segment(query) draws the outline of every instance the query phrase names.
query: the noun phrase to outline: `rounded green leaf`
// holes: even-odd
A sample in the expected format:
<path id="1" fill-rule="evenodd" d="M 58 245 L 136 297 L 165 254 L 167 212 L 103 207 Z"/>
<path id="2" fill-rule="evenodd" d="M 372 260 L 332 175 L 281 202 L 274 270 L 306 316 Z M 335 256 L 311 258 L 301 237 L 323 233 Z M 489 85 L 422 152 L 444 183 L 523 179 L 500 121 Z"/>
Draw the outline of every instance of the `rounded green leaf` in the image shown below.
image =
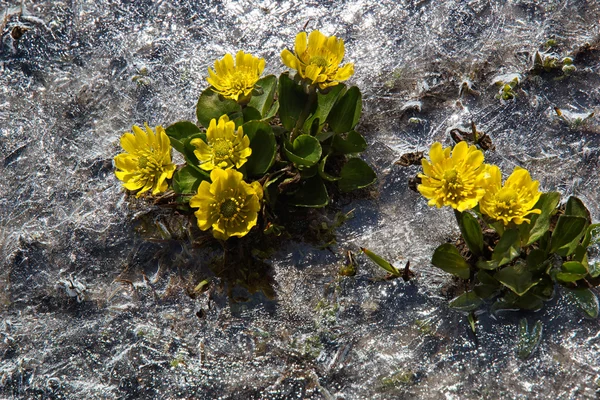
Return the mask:
<path id="1" fill-rule="evenodd" d="M 242 113 L 243 117 L 243 121 L 246 122 L 257 120 L 261 120 L 262 116 L 260 112 L 256 109 L 255 108 L 250 106 L 247 106 L 243 108 Z"/>
<path id="2" fill-rule="evenodd" d="M 466 292 L 452 300 L 449 304 L 450 307 L 457 310 L 462 311 L 470 312 L 476 310 L 483 302 L 481 298 L 474 292 Z"/>
<path id="3" fill-rule="evenodd" d="M 460 254 L 457 248 L 453 245 L 449 243 L 445 243 L 438 247 L 434 252 L 431 263 L 435 266 L 447 272 L 467 280 L 470 276 L 470 270 L 469 265 L 466 261 Z"/>
<path id="4" fill-rule="evenodd" d="M 510 262 L 519 255 L 519 232 L 515 229 L 506 230 L 503 234 L 501 238 L 495 247 L 492 256 L 492 261 L 497 263 L 499 267 Z"/>
<path id="5" fill-rule="evenodd" d="M 242 127 L 245 135 L 249 136 L 250 142 L 250 148 L 253 150 L 245 166 L 247 174 L 251 176 L 264 175 L 272 165 L 275 159 L 277 147 L 276 141 L 272 129 L 268 123 L 257 121 L 251 121 L 246 123 Z"/>
<path id="6" fill-rule="evenodd" d="M 189 121 L 181 121 L 173 124 L 167 127 L 165 131 L 171 142 L 172 147 L 173 147 L 179 152 L 183 154 L 184 140 L 190 136 L 200 132 L 200 129 L 193 123 Z"/>
<path id="7" fill-rule="evenodd" d="M 480 255 L 483 250 L 483 234 L 478 220 L 471 214 L 467 211 L 461 212 L 455 210 L 455 215 L 458 222 L 461 233 L 470 251 L 475 255 Z"/>
<path id="8" fill-rule="evenodd" d="M 527 269 L 527 265 L 523 262 L 518 262 L 514 265 L 506 267 L 497 272 L 494 276 L 498 281 L 518 295 L 521 296 L 534 286 L 540 282 L 540 279 L 534 279 L 532 273 Z"/>
<path id="9" fill-rule="evenodd" d="M 333 150 L 337 153 L 341 154 L 345 154 L 358 153 L 363 151 L 367 148 L 367 144 L 363 136 L 359 133 L 355 131 L 349 131 L 344 139 L 341 134 L 334 134 L 331 145 Z"/>
<path id="10" fill-rule="evenodd" d="M 262 118 L 266 118 L 269 111 L 272 107 L 277 86 L 277 78 L 273 75 L 269 75 L 262 78 L 257 81 L 255 86 L 260 87 L 263 93 L 259 95 L 253 95 L 248 104 L 248 106 L 258 110 Z"/>
<path id="11" fill-rule="evenodd" d="M 329 202 L 329 197 L 322 179 L 317 175 L 313 177 L 302 181 L 301 182 L 298 189 L 288 197 L 289 204 L 301 207 L 313 207 L 318 208 L 326 206 Z"/>
<path id="12" fill-rule="evenodd" d="M 197 102 L 196 113 L 198 120 L 203 127 L 208 127 L 212 119 L 218 119 L 223 115 L 229 115 L 242 112 L 241 106 L 233 100 L 224 98 L 210 88 L 208 88 L 202 92 Z"/>
<path id="13" fill-rule="evenodd" d="M 322 178 L 327 181 L 332 182 L 337 181 L 341 179 L 341 177 L 336 177 L 330 174 L 325 171 L 325 168 L 329 155 L 326 155 L 320 162 L 318 168 L 318 172 L 321 177 Z"/>
<path id="14" fill-rule="evenodd" d="M 522 318 L 519 323 L 519 327 L 517 349 L 517 354 L 520 359 L 528 359 L 535 351 L 541 341 L 543 330 L 543 326 L 541 321 L 537 321 L 532 328 L 529 328 L 526 318 Z"/>
<path id="15" fill-rule="evenodd" d="M 183 194 L 196 194 L 198 187 L 203 180 L 208 180 L 208 176 L 199 172 L 191 166 L 187 166 L 175 172 L 173 179 L 173 189 L 176 193 Z"/>
<path id="16" fill-rule="evenodd" d="M 334 86 L 326 93 L 318 92 L 316 101 L 317 103 L 315 110 L 306 120 L 303 126 L 303 131 L 314 135 L 319 133 L 326 121 L 328 115 L 336 102 L 345 89 L 345 85 L 341 83 L 335 86 Z"/>
<path id="17" fill-rule="evenodd" d="M 591 219 L 589 211 L 582 201 L 578 198 L 574 196 L 570 196 L 568 200 L 565 209 L 565 215 L 570 215 L 584 217 L 591 224 Z"/>
<path id="18" fill-rule="evenodd" d="M 334 106 L 328 116 L 327 121 L 332 130 L 337 133 L 348 132 L 354 128 L 358 122 L 362 111 L 362 99 L 360 91 L 357 87 L 353 86 L 342 96 Z"/>
<path id="19" fill-rule="evenodd" d="M 573 289 L 575 290 L 566 289 L 566 293 L 568 298 L 582 311 L 591 318 L 597 318 L 599 313 L 599 305 L 597 296 L 589 289 Z"/>
<path id="20" fill-rule="evenodd" d="M 287 73 L 280 74 L 279 83 L 279 95 L 278 99 L 279 103 L 279 115 L 282 125 L 288 130 L 292 130 L 295 126 L 303 111 L 308 100 L 308 95 L 303 91 L 302 86 L 292 80 Z"/>
<path id="21" fill-rule="evenodd" d="M 293 143 L 286 141 L 284 147 L 284 151 L 288 159 L 298 166 L 309 167 L 314 165 L 320 160 L 322 153 L 322 149 L 318 140 L 314 137 L 309 135 L 303 134 L 296 138 Z"/>
<path id="22" fill-rule="evenodd" d="M 542 214 L 533 214 L 531 215 L 529 224 L 525 223 L 520 225 L 521 234 L 524 243 L 528 246 L 536 241 L 544 235 L 548 230 L 550 226 L 550 217 L 556 212 L 556 208 L 560 200 L 560 194 L 557 192 L 548 192 L 542 194 L 533 209 L 540 209 Z"/>
<path id="23" fill-rule="evenodd" d="M 376 174 L 368 164 L 359 158 L 350 158 L 342 168 L 340 176 L 341 178 L 338 182 L 339 189 L 343 192 L 348 192 L 357 189 L 367 187 L 375 182 L 377 178 Z"/>
<path id="24" fill-rule="evenodd" d="M 574 251 L 579 240 L 584 234 L 587 223 L 587 219 L 579 216 L 561 215 L 558 219 L 556 226 L 552 234 L 550 245 L 550 253 L 555 252 L 563 256 L 568 256 Z"/>

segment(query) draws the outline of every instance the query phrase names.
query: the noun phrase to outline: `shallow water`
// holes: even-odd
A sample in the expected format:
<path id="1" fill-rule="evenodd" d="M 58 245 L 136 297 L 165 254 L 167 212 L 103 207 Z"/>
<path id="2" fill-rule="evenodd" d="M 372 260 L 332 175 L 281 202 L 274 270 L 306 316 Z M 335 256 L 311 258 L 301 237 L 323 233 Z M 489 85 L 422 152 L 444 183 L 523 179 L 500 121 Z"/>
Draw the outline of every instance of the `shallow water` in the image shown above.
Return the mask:
<path id="1" fill-rule="evenodd" d="M 467 398 L 597 398 L 600 394 L 600 324 L 582 317 L 564 298 L 557 296 L 539 313 L 480 314 L 476 337 L 471 334 L 466 316 L 447 307 L 453 284 L 450 276 L 428 265 L 434 247 L 458 234 L 450 211 L 433 209 L 405 183 L 418 170 L 393 165 L 405 151 L 425 150 L 436 140 L 449 144 L 448 129 L 474 121 L 480 129 L 490 134 L 497 149 L 485 156 L 508 173 L 516 164 L 529 169 L 544 189 L 578 195 L 587 204 L 596 223 L 600 218 L 600 127 L 596 118 L 577 128 L 557 118 L 554 106 L 572 113 L 600 112 L 600 51 L 581 53 L 574 60 L 579 71 L 562 80 L 552 75 L 523 80 L 514 102 L 496 100 L 495 76 L 516 73 L 528 78 L 533 53 L 553 38 L 559 55 L 572 54 L 587 42 L 598 46 L 600 5 L 590 1 L 351 1 L 337 2 L 261 1 L 24 1 L 0 1 L 2 36 L 0 55 L 0 211 L 0 396 L 11 398 L 312 398 L 316 399 Z M 307 243 L 285 242 L 271 258 L 267 278 L 257 284 L 275 292 L 275 298 L 236 287 L 230 295 L 216 283 L 211 290 L 192 299 L 183 288 L 206 278 L 211 253 L 185 241 L 147 241 L 138 226 L 168 213 L 126 199 L 113 173 L 112 159 L 119 151 L 118 138 L 134 124 L 165 125 L 193 117 L 197 96 L 206 86 L 207 67 L 226 53 L 242 49 L 267 59 L 266 74 L 284 71 L 278 55 L 305 26 L 345 38 L 346 60 L 356 63 L 352 82 L 363 91 L 364 109 L 360 129 L 371 146 L 364 156 L 378 172 L 377 193 L 339 206 L 345 212 L 355 208 L 354 217 L 339 229 L 333 252 Z M 410 259 L 416 278 L 408 282 L 383 280 L 384 274 L 361 255 L 356 277 L 338 276 L 347 249 L 358 253 L 358 246 L 367 247 L 399 265 Z M 516 356 L 517 321 L 523 317 L 544 322 L 543 340 L 533 357 L 524 361 Z M 86 285 L 86 300 L 78 304 L 58 283 L 70 276 Z M 480 95 L 458 96 L 462 81 L 469 80 Z M 9 34 L 16 25 L 29 28 L 16 43 Z"/>

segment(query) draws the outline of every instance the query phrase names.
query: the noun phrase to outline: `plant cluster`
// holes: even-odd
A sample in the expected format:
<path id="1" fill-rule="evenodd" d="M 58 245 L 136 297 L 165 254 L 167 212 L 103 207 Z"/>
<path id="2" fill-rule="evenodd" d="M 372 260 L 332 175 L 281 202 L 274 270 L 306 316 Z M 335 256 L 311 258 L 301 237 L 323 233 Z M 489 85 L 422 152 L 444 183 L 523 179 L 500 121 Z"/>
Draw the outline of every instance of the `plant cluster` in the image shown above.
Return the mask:
<path id="1" fill-rule="evenodd" d="M 276 205 L 304 207 L 324 207 L 330 202 L 330 191 L 348 192 L 371 185 L 377 177 L 371 167 L 355 155 L 367 149 L 367 143 L 361 134 L 354 130 L 361 116 L 362 104 L 360 89 L 341 83 L 351 77 L 354 71 L 353 63 L 342 64 L 345 51 L 343 40 L 314 31 L 309 34 L 302 32 L 297 35 L 293 51 L 286 49 L 281 53 L 282 62 L 296 73 L 292 76 L 286 71 L 278 77 L 273 75 L 263 76 L 265 60 L 240 51 L 235 56 L 227 54 L 208 69 L 208 88 L 199 95 L 196 110 L 198 122 L 180 121 L 165 128 L 133 127 L 133 133 L 125 133 L 120 140 L 125 152 L 115 157 L 116 175 L 128 191 L 136 191 L 136 196 L 173 194 L 181 207 L 193 207 L 199 229 L 212 232 L 215 238 L 225 240 L 231 237 L 243 237 L 263 219 L 264 232 L 268 233 L 280 230 L 274 222 Z M 182 154 L 185 164 L 176 166 L 171 159 L 171 148 Z"/>
<path id="2" fill-rule="evenodd" d="M 501 169 L 497 166 L 484 163 L 484 154 L 477 146 L 461 141 L 452 148 L 443 148 L 440 143 L 433 143 L 429 153 L 429 160 L 423 158 L 417 189 L 427 199 L 430 206 L 453 208 L 462 237 L 458 244 L 444 243 L 436 249 L 432 258 L 433 265 L 466 281 L 466 292 L 450 302 L 452 308 L 473 312 L 489 301 L 492 311 L 511 309 L 538 310 L 553 297 L 557 285 L 564 287 L 566 293 L 587 315 L 594 318 L 598 316 L 598 299 L 590 288 L 600 285 L 600 262 L 591 260 L 592 247 L 600 244 L 600 224 L 592 224 L 589 211 L 579 198 L 572 196 L 561 207 L 559 192 L 539 192 L 539 182 L 532 179 L 527 170 L 517 166 L 503 184 Z"/>

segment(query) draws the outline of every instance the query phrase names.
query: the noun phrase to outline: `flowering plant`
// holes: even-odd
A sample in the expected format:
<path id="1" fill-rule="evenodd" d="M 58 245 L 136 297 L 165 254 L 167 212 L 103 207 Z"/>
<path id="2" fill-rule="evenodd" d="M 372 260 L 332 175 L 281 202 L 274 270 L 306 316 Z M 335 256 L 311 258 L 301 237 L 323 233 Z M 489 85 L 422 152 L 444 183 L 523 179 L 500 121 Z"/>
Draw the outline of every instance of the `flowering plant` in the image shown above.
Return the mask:
<path id="1" fill-rule="evenodd" d="M 349 87 L 342 83 L 354 73 L 353 64 L 340 65 L 345 53 L 343 40 L 315 32 L 297 34 L 294 53 L 285 49 L 281 55 L 283 63 L 297 72 L 292 76 L 286 71 L 278 77 L 273 75 L 263 76 L 265 60 L 239 50 L 235 57 L 229 53 L 208 69 L 208 88 L 201 93 L 196 106 L 197 123 L 189 121 L 176 122 L 165 129 L 157 126 L 155 135 L 147 126 L 146 132 L 134 126 L 135 136 L 128 133 L 120 139 L 126 153 L 115 156 L 116 175 L 128 190 L 138 190 L 137 197 L 152 189 L 152 195 L 174 196 L 179 206 L 194 212 L 200 230 L 210 230 L 215 238 L 225 240 L 231 237 L 243 237 L 258 225 L 265 233 L 278 232 L 276 206 L 321 207 L 328 205 L 331 192 L 348 192 L 371 185 L 377 179 L 371 167 L 355 155 L 366 149 L 367 143 L 361 134 L 354 130 L 362 110 L 361 93 L 357 87 Z M 183 156 L 185 164 L 177 166 L 171 162 L 171 146 Z"/>
<path id="2" fill-rule="evenodd" d="M 474 312 L 486 302 L 491 302 L 492 311 L 512 309 L 539 310 L 547 300 L 554 296 L 557 285 L 563 287 L 564 291 L 585 314 L 593 318 L 598 317 L 598 299 L 590 288 L 600 285 L 600 261 L 594 261 L 593 257 L 597 257 L 600 240 L 600 224 L 592 224 L 589 211 L 578 197 L 572 196 L 560 207 L 560 194 L 556 192 L 539 192 L 539 181 L 532 180 L 527 170 L 517 166 L 503 184 L 501 169 L 494 165 L 485 164 L 482 150 L 461 140 L 452 148 L 443 149 L 441 143 L 433 143 L 428 159 L 421 159 L 423 172 L 418 175 L 417 190 L 428 199 L 430 206 L 453 207 L 462 237 L 455 243 L 444 243 L 435 250 L 431 261 L 433 265 L 466 281 L 466 291 L 451 301 L 450 306 L 463 311 Z"/>

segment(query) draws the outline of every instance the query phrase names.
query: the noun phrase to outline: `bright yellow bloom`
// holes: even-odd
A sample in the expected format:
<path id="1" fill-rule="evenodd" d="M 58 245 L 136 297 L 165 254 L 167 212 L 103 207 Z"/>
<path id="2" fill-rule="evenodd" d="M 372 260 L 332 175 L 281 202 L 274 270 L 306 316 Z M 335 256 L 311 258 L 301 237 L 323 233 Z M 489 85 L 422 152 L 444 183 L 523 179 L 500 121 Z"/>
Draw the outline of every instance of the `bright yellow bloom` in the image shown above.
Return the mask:
<path id="1" fill-rule="evenodd" d="M 235 66 L 232 54 L 226 54 L 223 59 L 215 61 L 214 66 L 215 70 L 208 68 L 209 77 L 207 79 L 208 83 L 214 88 L 216 92 L 227 98 L 244 103 L 248 101 L 256 83 L 259 79 L 265 67 L 265 60 L 262 58 L 255 57 L 240 50 L 236 55 Z"/>
<path id="2" fill-rule="evenodd" d="M 177 166 L 171 162 L 171 146 L 170 141 L 162 126 L 156 126 L 156 135 L 149 126 L 145 123 L 145 131 L 136 125 L 132 127 L 134 134 L 127 132 L 121 137 L 120 142 L 126 153 L 119 154 L 114 158 L 116 169 L 115 174 L 118 179 L 122 181 L 125 188 L 132 191 L 141 189 L 135 197 L 139 197 L 144 193 L 152 189 L 152 194 L 156 195 L 169 189 L 166 180 L 172 177 Z"/>
<path id="3" fill-rule="evenodd" d="M 288 67 L 292 69 L 297 70 L 301 77 L 308 80 L 313 84 L 318 84 L 321 89 L 337 85 L 340 81 L 344 81 L 350 78 L 354 72 L 354 63 L 349 63 L 340 68 L 339 64 L 343 61 L 345 51 L 343 39 L 339 39 L 334 36 L 327 37 L 317 30 L 314 30 L 308 36 L 308 45 L 307 42 L 307 32 L 301 32 L 296 36 L 295 43 L 294 54 L 286 49 L 282 51 L 281 56 L 283 63 Z"/>
<path id="4" fill-rule="evenodd" d="M 241 125 L 235 132 L 235 123 L 229 120 L 228 115 L 222 115 L 217 123 L 216 119 L 212 119 L 206 132 L 207 142 L 199 138 L 193 139 L 189 142 L 197 149 L 193 152 L 201 163 L 200 168 L 209 171 L 215 168 L 228 169 L 233 167 L 240 168 L 248 159 L 252 152 L 250 146 L 250 140 L 248 136 L 244 134 Z"/>
<path id="5" fill-rule="evenodd" d="M 476 206 L 485 193 L 485 183 L 487 176 L 485 172 L 484 154 L 473 145 L 469 146 L 466 142 L 460 141 L 452 151 L 448 148 L 442 149 L 442 145 L 438 142 L 433 144 L 429 153 L 431 162 L 425 159 L 422 160 L 423 174 L 418 175 L 422 181 L 417 188 L 420 193 L 429 200 L 428 205 L 438 207 L 449 206 L 461 212 Z"/>
<path id="6" fill-rule="evenodd" d="M 212 170 L 210 176 L 212 183 L 202 181 L 196 194 L 190 200 L 190 206 L 198 209 L 195 213 L 200 230 L 207 230 L 212 227 L 214 238 L 225 240 L 232 236 L 243 237 L 256 225 L 263 195 L 262 186 L 256 181 L 249 184 L 243 181 L 243 174 L 233 169 L 225 170 L 217 168 Z"/>
<path id="7" fill-rule="evenodd" d="M 488 166 L 488 170 L 490 177 L 486 192 L 480 203 L 480 211 L 495 220 L 502 221 L 504 225 L 508 225 L 511 221 L 518 225 L 524 222 L 530 223 L 529 218 L 524 218 L 529 214 L 540 214 L 542 210 L 536 209 L 532 209 L 539 199 L 542 193 L 538 191 L 539 181 L 532 181 L 531 177 L 528 171 L 520 167 L 516 167 L 508 178 L 503 187 L 501 172 L 497 166 Z"/>

